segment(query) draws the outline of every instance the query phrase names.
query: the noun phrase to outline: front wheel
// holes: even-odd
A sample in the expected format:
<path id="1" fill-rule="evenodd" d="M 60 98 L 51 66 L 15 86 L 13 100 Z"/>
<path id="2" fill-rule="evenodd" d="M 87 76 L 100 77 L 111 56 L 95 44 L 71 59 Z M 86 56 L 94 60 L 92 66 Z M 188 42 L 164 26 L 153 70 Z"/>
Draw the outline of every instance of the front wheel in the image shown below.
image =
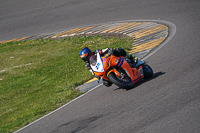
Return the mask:
<path id="1" fill-rule="evenodd" d="M 152 77 L 153 75 L 153 71 L 151 67 L 148 65 L 147 64 L 143 65 L 143 67 L 144 79 L 148 79 Z"/>
<path id="2" fill-rule="evenodd" d="M 121 88 L 128 89 L 130 89 L 134 87 L 133 83 L 129 77 L 127 76 L 123 77 L 123 78 L 116 75 L 115 73 L 111 72 L 108 76 L 109 80 L 116 85 Z"/>

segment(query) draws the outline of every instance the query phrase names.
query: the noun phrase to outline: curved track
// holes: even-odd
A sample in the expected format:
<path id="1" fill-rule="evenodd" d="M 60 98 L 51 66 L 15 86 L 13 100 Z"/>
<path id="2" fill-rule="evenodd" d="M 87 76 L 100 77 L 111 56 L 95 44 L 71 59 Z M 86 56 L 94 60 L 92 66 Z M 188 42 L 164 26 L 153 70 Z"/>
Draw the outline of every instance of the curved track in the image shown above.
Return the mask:
<path id="1" fill-rule="evenodd" d="M 60 30 L 64 28 L 70 28 L 85 25 L 89 25 L 108 22 L 130 20 L 164 20 L 172 22 L 176 25 L 176 33 L 172 39 L 163 47 L 157 52 L 146 59 L 152 67 L 154 71 L 154 77 L 150 80 L 142 81 L 133 89 L 129 90 L 119 89 L 115 86 L 108 88 L 100 86 L 73 102 L 65 106 L 61 109 L 21 130 L 18 132 L 45 132 L 94 133 L 130 133 L 134 132 L 143 133 L 177 132 L 186 133 L 198 133 L 200 130 L 200 72 L 200 60 L 199 31 L 200 19 L 199 15 L 200 9 L 200 0 L 179 0 L 175 1 L 165 0 L 155 0 L 151 1 L 145 0 L 110 0 L 108 1 L 104 0 L 100 1 L 94 0 L 59 0 L 55 1 L 49 0 L 43 0 L 42 2 L 38 0 L 32 1 L 21 0 L 16 2 L 9 0 L 2 0 L 0 7 L 0 41 L 27 36 Z"/>

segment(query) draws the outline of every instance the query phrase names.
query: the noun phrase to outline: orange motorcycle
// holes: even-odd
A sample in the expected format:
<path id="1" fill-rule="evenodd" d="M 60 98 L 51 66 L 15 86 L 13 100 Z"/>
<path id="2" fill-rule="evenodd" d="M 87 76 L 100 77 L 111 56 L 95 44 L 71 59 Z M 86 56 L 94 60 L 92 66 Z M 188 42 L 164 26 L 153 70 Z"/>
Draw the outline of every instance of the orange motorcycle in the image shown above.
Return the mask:
<path id="1" fill-rule="evenodd" d="M 140 60 L 138 60 L 136 64 L 132 64 L 130 60 L 123 57 L 122 56 L 118 57 L 117 57 L 113 55 L 108 56 L 108 54 L 107 54 L 104 56 L 100 56 L 100 54 L 98 53 L 93 55 L 92 55 L 89 60 L 90 60 L 90 65 L 93 71 L 93 74 L 108 81 L 113 83 L 119 87 L 121 88 L 128 89 L 129 89 L 133 88 L 135 83 L 137 83 L 140 79 L 144 78 L 145 79 L 151 78 L 153 74 L 153 71 L 151 67 L 144 62 Z"/>

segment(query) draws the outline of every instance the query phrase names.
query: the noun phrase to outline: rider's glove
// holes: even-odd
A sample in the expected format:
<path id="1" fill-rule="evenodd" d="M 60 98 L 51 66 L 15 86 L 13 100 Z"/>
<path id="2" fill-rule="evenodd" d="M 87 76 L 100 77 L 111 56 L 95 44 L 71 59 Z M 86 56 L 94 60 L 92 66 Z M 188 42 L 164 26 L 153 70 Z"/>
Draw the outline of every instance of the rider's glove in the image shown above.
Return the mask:
<path id="1" fill-rule="evenodd" d="M 86 61 L 85 64 L 86 67 L 89 71 L 91 68 L 90 63 Z"/>
<path id="2" fill-rule="evenodd" d="M 113 48 L 109 48 L 108 52 L 108 56 L 113 55 L 114 55 L 114 49 Z"/>

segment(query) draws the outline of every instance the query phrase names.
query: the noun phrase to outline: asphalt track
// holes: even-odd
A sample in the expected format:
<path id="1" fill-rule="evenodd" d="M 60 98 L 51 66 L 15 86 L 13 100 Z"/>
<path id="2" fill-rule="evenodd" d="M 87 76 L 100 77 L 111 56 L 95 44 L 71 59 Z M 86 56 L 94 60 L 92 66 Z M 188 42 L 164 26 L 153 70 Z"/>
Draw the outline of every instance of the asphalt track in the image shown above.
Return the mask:
<path id="1" fill-rule="evenodd" d="M 100 1 L 94 0 L 67 0 L 69 1 L 59 0 L 55 1 L 49 0 L 38 1 L 40 0 L 31 1 L 19 0 L 20 1 L 2 0 L 0 7 L 0 41 L 60 30 L 84 25 L 89 25 L 116 21 L 133 20 L 163 20 L 171 22 L 176 25 L 176 33 L 170 41 L 163 47 L 146 59 L 152 67 L 154 71 L 153 79 L 139 82 L 134 89 L 128 90 L 120 89 L 114 85 L 108 89 L 103 86 L 100 86 L 78 99 L 65 106 L 61 109 L 21 130 L 18 132 L 49 133 L 57 132 L 76 133 L 160 133 L 167 133 L 171 132 L 182 133 L 199 133 L 200 129 L 200 52 L 199 39 L 200 11 L 200 0 L 179 0 L 175 1 L 169 0 L 154 0 L 150 1 L 146 0 L 112 0 L 108 1 L 104 0 Z"/>

